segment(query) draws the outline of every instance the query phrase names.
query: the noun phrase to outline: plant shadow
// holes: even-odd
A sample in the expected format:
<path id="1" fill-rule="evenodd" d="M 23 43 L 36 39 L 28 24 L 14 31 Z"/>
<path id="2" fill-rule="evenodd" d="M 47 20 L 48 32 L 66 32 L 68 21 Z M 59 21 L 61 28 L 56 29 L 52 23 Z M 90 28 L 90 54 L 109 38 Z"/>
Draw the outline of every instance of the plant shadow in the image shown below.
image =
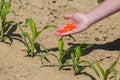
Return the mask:
<path id="1" fill-rule="evenodd" d="M 108 42 L 104 44 L 89 44 L 92 45 L 92 46 L 86 49 L 82 50 L 83 56 L 88 54 L 94 50 L 101 49 L 109 51 L 119 51 L 120 49 L 120 38 L 117 39 L 111 42 Z M 74 48 L 75 47 L 81 45 L 80 43 L 68 43 L 68 45 Z M 58 51 L 58 49 L 56 46 L 55 48 L 51 48 L 47 50 L 50 51 L 54 51 L 54 52 Z M 87 44 L 86 42 L 85 44 Z M 44 50 L 43 51 L 44 53 Z"/>
<path id="2" fill-rule="evenodd" d="M 5 32 L 4 36 L 6 36 L 9 40 L 9 42 L 5 41 L 3 41 L 4 43 L 9 44 L 11 45 L 13 42 L 13 40 L 17 40 L 23 43 L 22 36 L 19 34 L 14 32 L 17 30 L 17 25 L 16 24 L 12 25 L 8 24 L 5 28 Z"/>
<path id="3" fill-rule="evenodd" d="M 83 73 L 83 70 L 86 69 L 81 67 L 90 67 L 88 66 L 79 66 L 79 70 L 80 69 L 78 73 L 73 76 L 79 75 L 83 75 L 87 76 L 91 78 L 91 80 L 96 80 L 96 78 L 90 74 L 84 71 Z M 63 67 L 61 70 L 69 71 L 73 69 L 70 68 L 74 65 L 68 65 L 67 67 Z M 58 65 L 45 65 L 41 66 L 41 68 L 44 67 L 58 67 Z"/>
<path id="4" fill-rule="evenodd" d="M 109 51 L 117 51 L 115 50 L 119 51 L 120 49 L 120 45 L 119 47 L 120 43 L 120 38 L 117 39 L 113 41 L 109 42 L 108 42 L 104 44 L 89 44 L 92 46 L 86 49 L 82 50 L 83 56 L 88 54 L 94 50 L 101 49 Z M 92 80 L 96 80 L 96 78 L 90 74 L 86 72 L 81 71 L 77 74 L 75 75 L 84 75 L 89 76 Z M 80 43 L 68 43 L 69 46 L 74 48 L 75 47 L 81 45 Z M 51 48 L 47 50 L 49 51 L 58 51 L 58 48 L 56 47 L 55 48 Z M 66 70 L 67 71 L 72 69 L 70 67 L 74 65 L 71 65 L 66 68 L 61 69 L 63 70 Z M 66 58 L 65 56 L 65 61 L 68 59 L 70 59 L 70 54 L 68 54 Z M 43 67 L 47 67 L 46 66 L 48 67 L 52 67 L 56 65 L 47 65 Z M 105 58 L 110 58 L 111 56 L 107 57 Z M 104 60 L 102 59 L 100 60 L 98 61 L 100 61 Z M 87 67 L 89 67 L 88 65 Z"/>
<path id="5" fill-rule="evenodd" d="M 98 80 L 90 74 L 86 72 L 82 72 L 78 75 L 83 75 L 87 76 L 91 78 L 91 80 Z"/>
<path id="6" fill-rule="evenodd" d="M 57 67 L 57 65 L 42 65 L 41 68 L 44 67 Z"/>
<path id="7" fill-rule="evenodd" d="M 119 51 L 120 49 L 120 38 L 117 39 L 111 42 L 108 42 L 104 44 L 91 44 L 92 46 L 86 49 L 82 50 L 83 55 L 87 55 L 88 54 L 94 50 L 99 49 L 101 49 L 109 51 L 117 51 L 115 50 Z M 68 43 L 68 45 L 70 45 L 74 47 L 80 45 L 79 43 L 73 44 L 75 43 Z"/>
<path id="8" fill-rule="evenodd" d="M 50 51 L 52 50 L 50 49 L 45 48 L 45 45 L 44 48 L 41 46 L 44 46 L 36 42 L 34 45 L 35 46 L 35 50 L 36 50 L 33 56 L 32 57 L 38 56 L 42 55 L 40 54 L 45 54 L 49 52 Z M 57 48 L 53 48 L 52 51 L 57 51 L 58 49 Z M 51 62 L 46 58 L 48 57 L 45 57 L 46 61 Z M 28 55 L 25 57 L 31 57 L 31 56 L 32 55 Z M 24 42 L 23 41 L 23 43 L 24 43 Z"/>

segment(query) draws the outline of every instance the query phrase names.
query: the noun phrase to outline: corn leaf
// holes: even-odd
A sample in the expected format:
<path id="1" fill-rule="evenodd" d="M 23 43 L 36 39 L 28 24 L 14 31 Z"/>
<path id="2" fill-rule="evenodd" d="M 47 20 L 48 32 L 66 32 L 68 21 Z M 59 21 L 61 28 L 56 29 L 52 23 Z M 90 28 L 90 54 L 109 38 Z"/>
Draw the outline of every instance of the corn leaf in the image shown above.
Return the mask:
<path id="1" fill-rule="evenodd" d="M 34 41 L 39 35 L 40 34 L 46 29 L 50 28 L 51 27 L 56 27 L 52 25 L 46 25 L 43 29 L 37 32 L 36 33 L 34 37 Z"/>
<path id="2" fill-rule="evenodd" d="M 57 43 L 58 47 L 59 52 L 60 51 L 63 51 L 64 43 L 62 36 L 58 41 Z"/>
<path id="3" fill-rule="evenodd" d="M 30 48 L 28 43 L 27 42 L 26 38 L 24 38 L 24 44 L 27 49 L 28 54 L 28 56 L 30 52 Z"/>
<path id="4" fill-rule="evenodd" d="M 24 38 L 25 36 L 25 38 L 28 37 L 29 34 L 27 32 L 23 32 L 22 34 Z"/>
<path id="5" fill-rule="evenodd" d="M 53 25 L 47 24 L 49 25 L 46 25 L 43 29 L 43 30 L 47 29 L 51 27 L 56 27 Z"/>
<path id="6" fill-rule="evenodd" d="M 6 15 L 10 10 L 11 6 L 11 0 L 7 2 L 6 2 L 4 7 L 4 11 Z"/>
<path id="7" fill-rule="evenodd" d="M 22 33 L 24 33 L 24 31 L 20 25 L 19 24 L 19 28 Z"/>
<path id="8" fill-rule="evenodd" d="M 89 64 L 89 65 L 97 75 L 99 78 L 100 76 L 97 70 L 94 66 L 93 63 L 89 62 L 91 61 L 84 60 L 82 60 L 78 63 L 84 62 Z"/>
<path id="9" fill-rule="evenodd" d="M 80 49 L 80 46 L 79 46 L 75 47 L 76 52 L 75 50 L 75 52 L 77 56 L 75 57 L 80 58 L 82 54 L 82 53 Z"/>
<path id="10" fill-rule="evenodd" d="M 0 11 L 2 9 L 4 4 L 4 0 L 0 2 Z"/>
<path id="11" fill-rule="evenodd" d="M 13 10 L 11 10 L 11 14 L 12 12 L 14 16 L 16 16 L 16 12 Z"/>
<path id="12" fill-rule="evenodd" d="M 6 0 L 1 0 L 1 2 L 4 2 Z"/>
<path id="13" fill-rule="evenodd" d="M 37 32 L 37 36 L 38 35 L 44 31 L 44 30 L 52 27 L 56 27 L 53 25 L 46 25 L 43 29 Z"/>
<path id="14" fill-rule="evenodd" d="M 97 67 L 100 71 L 104 77 L 105 78 L 106 77 L 106 73 L 105 72 L 98 62 L 96 62 L 96 65 Z"/>
<path id="15" fill-rule="evenodd" d="M 33 37 L 36 33 L 37 32 L 36 25 L 32 18 L 27 18 L 26 21 L 26 27 L 28 23 L 31 29 Z"/>
<path id="16" fill-rule="evenodd" d="M 49 56 L 54 56 L 58 61 L 58 57 L 56 55 L 52 54 L 45 53 L 41 55 L 40 54 L 40 58 L 42 62 L 42 64 L 44 64 L 43 59 L 44 59 L 49 62 L 51 62 L 46 59 L 47 57 L 47 56 L 51 55 Z"/>
<path id="17" fill-rule="evenodd" d="M 47 48 L 43 45 L 41 43 L 40 46 L 47 52 L 48 52 Z"/>
<path id="18" fill-rule="evenodd" d="M 71 56 L 72 60 L 74 66 L 75 63 L 75 57 L 74 53 L 71 53 Z"/>
<path id="19" fill-rule="evenodd" d="M 67 62 L 63 63 L 63 66 L 65 66 L 69 65 L 69 61 L 65 61 Z"/>
<path id="20" fill-rule="evenodd" d="M 47 59 L 46 55 L 47 57 L 48 55 L 49 54 L 45 53 L 41 55 L 40 54 L 40 58 L 43 65 L 44 64 L 43 59 L 44 59 L 49 62 L 51 62 Z"/>
<path id="21" fill-rule="evenodd" d="M 70 53 L 74 52 L 74 48 L 72 47 L 70 47 L 66 50 L 65 50 L 64 54 Z"/>
<path id="22" fill-rule="evenodd" d="M 1 9 L 0 11 L 1 13 L 1 17 L 2 23 L 5 19 L 6 15 L 4 11 L 4 10 Z"/>
<path id="23" fill-rule="evenodd" d="M 106 71 L 106 75 L 109 75 L 114 67 L 115 67 L 117 63 L 120 58 L 120 54 L 119 54 L 117 59 Z"/>

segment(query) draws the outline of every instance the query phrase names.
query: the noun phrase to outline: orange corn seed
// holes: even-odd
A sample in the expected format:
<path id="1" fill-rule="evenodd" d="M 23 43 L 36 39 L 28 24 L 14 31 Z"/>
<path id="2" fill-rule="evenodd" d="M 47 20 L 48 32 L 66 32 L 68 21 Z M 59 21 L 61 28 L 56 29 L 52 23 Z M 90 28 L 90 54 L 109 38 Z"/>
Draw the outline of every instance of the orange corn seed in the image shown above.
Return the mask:
<path id="1" fill-rule="evenodd" d="M 71 23 L 67 23 L 64 27 L 63 29 L 56 30 L 61 33 L 62 33 L 66 32 L 71 31 L 76 28 L 76 25 Z"/>

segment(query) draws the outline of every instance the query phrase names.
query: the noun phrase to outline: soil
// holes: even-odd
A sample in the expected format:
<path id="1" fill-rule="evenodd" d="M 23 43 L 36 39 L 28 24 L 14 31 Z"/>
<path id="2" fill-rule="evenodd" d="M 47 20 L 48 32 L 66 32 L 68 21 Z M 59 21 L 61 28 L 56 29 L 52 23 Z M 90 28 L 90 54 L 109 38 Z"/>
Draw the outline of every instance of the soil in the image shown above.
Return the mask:
<path id="1" fill-rule="evenodd" d="M 51 56 L 48 57 L 51 62 L 52 63 L 49 63 L 45 61 L 45 67 L 42 63 L 39 57 L 39 54 L 32 58 L 30 57 L 26 57 L 27 53 L 24 51 L 25 47 L 21 41 L 20 37 L 19 37 L 21 33 L 18 27 L 13 27 L 15 28 L 12 33 L 13 35 L 12 37 L 10 34 L 10 38 L 12 42 L 11 44 L 7 44 L 3 42 L 0 42 L 0 80 L 102 80 L 102 77 L 100 78 L 94 73 L 92 69 L 88 67 L 83 71 L 79 74 L 75 76 L 74 75 L 72 68 L 72 66 L 68 67 L 70 69 L 59 71 L 58 67 L 56 65 L 58 64 L 56 59 L 55 58 Z M 96 62 L 96 60 L 98 60 L 103 68 L 106 69 L 116 60 L 119 53 L 120 45 L 120 32 L 119 34 L 120 26 L 120 13 L 116 13 L 104 19 L 93 25 L 88 29 L 80 33 L 76 34 L 73 35 L 76 40 L 76 42 L 75 42 L 67 37 L 66 36 L 64 40 L 65 42 L 65 48 L 68 48 L 69 46 L 73 46 L 77 44 L 87 43 L 88 44 L 93 44 L 93 46 L 88 49 L 83 51 L 83 56 L 80 58 L 87 60 L 91 60 L 89 61 Z M 52 24 L 58 26 L 64 24 L 69 21 L 63 19 L 63 15 L 66 14 L 77 12 L 85 13 L 96 7 L 98 5 L 97 0 L 22 0 L 21 8 L 19 9 L 20 4 L 17 0 L 13 0 L 12 3 L 12 9 L 16 11 L 16 18 L 13 14 L 9 14 L 7 17 L 8 20 L 14 20 L 20 22 L 21 22 L 23 26 L 25 23 L 24 23 L 26 18 L 33 18 L 33 19 L 36 23 L 36 25 L 38 29 L 42 29 L 46 24 Z M 49 53 L 53 54 L 58 55 L 57 44 L 57 40 L 61 37 L 59 37 L 53 34 L 55 33 L 55 28 L 51 28 L 46 30 L 38 37 L 37 42 L 40 43 L 44 44 L 49 51 Z M 117 80 L 120 80 L 120 62 L 117 63 L 116 68 L 118 71 Z M 112 76 L 114 74 L 110 74 L 109 78 L 111 78 L 108 80 L 113 80 Z M 30 31 L 29 27 L 27 30 Z"/>

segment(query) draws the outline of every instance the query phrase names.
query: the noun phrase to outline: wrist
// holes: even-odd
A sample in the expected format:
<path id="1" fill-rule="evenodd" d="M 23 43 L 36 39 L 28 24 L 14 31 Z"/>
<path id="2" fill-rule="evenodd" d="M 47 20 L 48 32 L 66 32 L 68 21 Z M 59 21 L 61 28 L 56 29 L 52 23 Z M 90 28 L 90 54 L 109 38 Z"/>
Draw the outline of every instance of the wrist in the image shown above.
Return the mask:
<path id="1" fill-rule="evenodd" d="M 97 22 L 96 18 L 94 17 L 96 16 L 94 16 L 89 13 L 87 13 L 86 15 L 85 13 L 88 23 L 89 26 L 95 23 L 96 22 Z"/>

